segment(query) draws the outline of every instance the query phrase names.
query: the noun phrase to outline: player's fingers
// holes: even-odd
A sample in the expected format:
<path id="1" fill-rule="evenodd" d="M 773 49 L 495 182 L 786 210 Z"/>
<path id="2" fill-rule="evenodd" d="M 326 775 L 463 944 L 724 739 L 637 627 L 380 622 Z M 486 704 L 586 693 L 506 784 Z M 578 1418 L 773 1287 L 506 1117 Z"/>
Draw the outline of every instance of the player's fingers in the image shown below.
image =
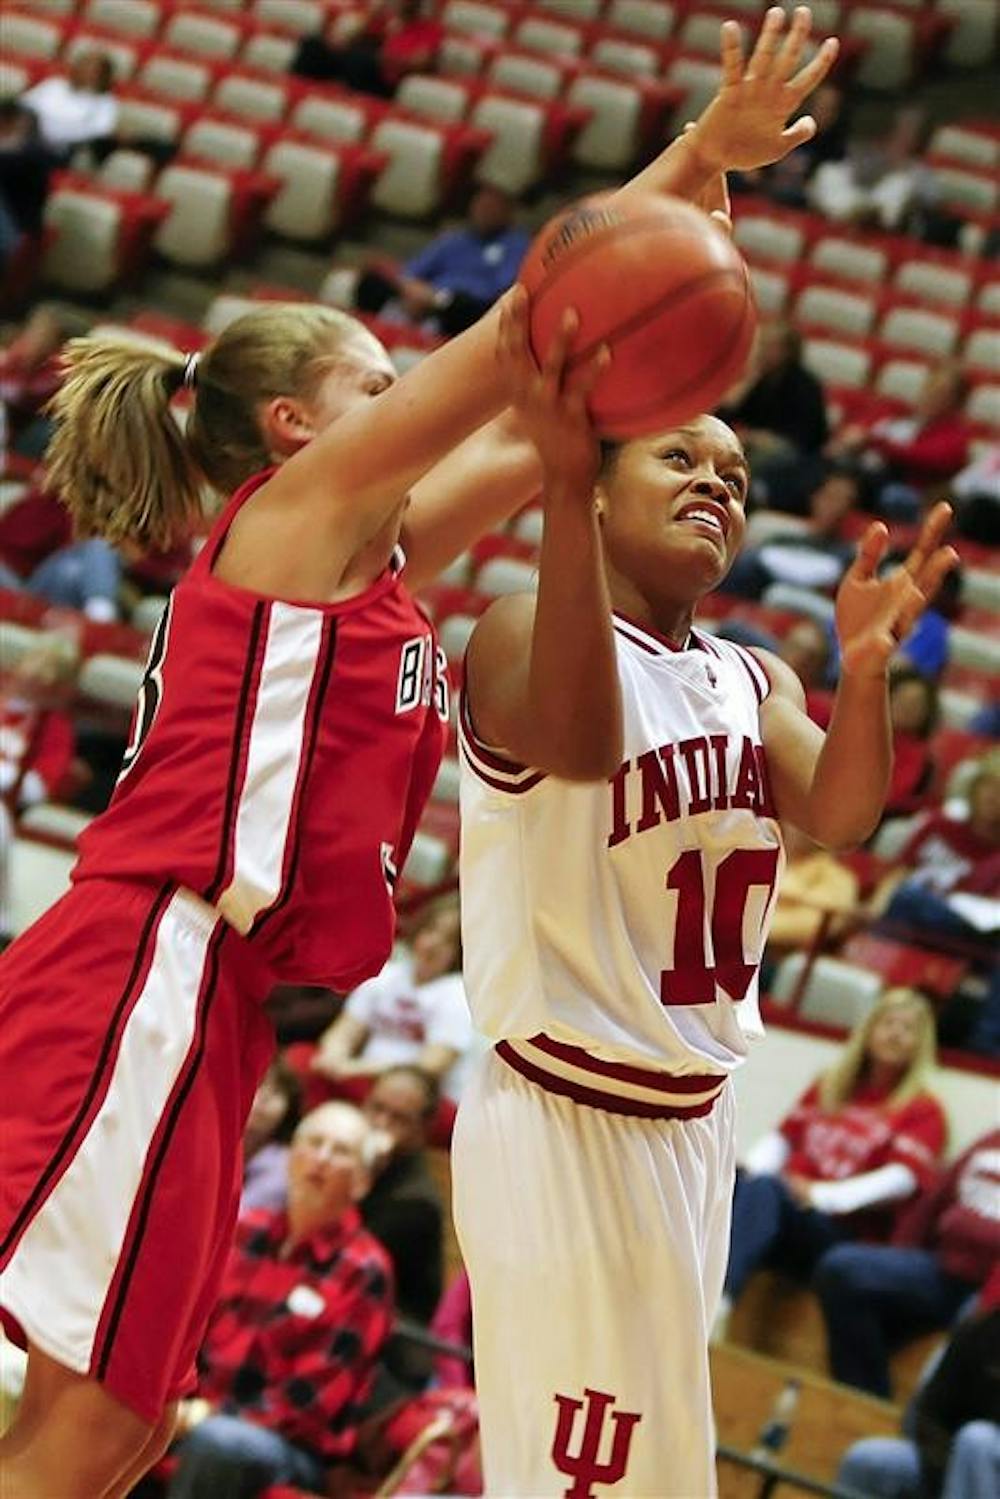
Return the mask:
<path id="1" fill-rule="evenodd" d="M 815 136 L 817 128 L 815 120 L 812 116 L 807 115 L 801 117 L 782 132 L 782 140 L 789 152 Z"/>
<path id="2" fill-rule="evenodd" d="M 713 210 L 710 215 L 711 218 L 717 225 L 727 236 L 731 237 L 733 233 L 733 222 L 731 216 L 727 213 L 721 210 Z"/>
<path id="3" fill-rule="evenodd" d="M 737 21 L 727 20 L 722 25 L 720 33 L 720 56 L 723 86 L 738 84 L 743 76 L 744 60 L 741 29 Z"/>
<path id="4" fill-rule="evenodd" d="M 526 366 L 534 366 L 529 337 L 529 297 L 524 287 L 517 283 L 503 298 L 500 305 L 500 317 L 497 338 L 496 352 L 498 361 L 508 370 L 514 372 L 513 378 L 522 374 Z"/>
<path id="5" fill-rule="evenodd" d="M 563 313 L 555 333 L 552 338 L 542 364 L 541 371 L 543 385 L 548 392 L 555 393 L 560 389 L 565 376 L 570 353 L 570 349 L 580 325 L 579 315 L 575 308 L 567 306 Z"/>
<path id="6" fill-rule="evenodd" d="M 960 560 L 957 551 L 951 547 L 943 547 L 938 549 L 928 558 L 920 572 L 913 578 L 927 604 L 933 600 L 945 576 L 957 566 Z"/>
<path id="7" fill-rule="evenodd" d="M 594 389 L 597 383 L 612 362 L 612 352 L 608 344 L 602 344 L 598 349 L 573 370 L 566 383 L 567 394 L 573 397 L 580 396 L 584 403 Z"/>
<path id="8" fill-rule="evenodd" d="M 800 71 L 795 77 L 789 80 L 789 87 L 794 90 L 796 102 L 800 103 L 819 85 L 831 70 L 839 52 L 839 41 L 835 38 L 827 38 L 815 55 Z"/>
<path id="9" fill-rule="evenodd" d="M 797 68 L 811 30 L 812 16 L 808 6 L 796 6 L 788 33 L 776 60 L 776 73 L 783 80 L 789 79 Z"/>
<path id="10" fill-rule="evenodd" d="M 916 542 L 905 562 L 906 569 L 913 576 L 918 575 L 931 555 L 939 548 L 952 521 L 953 513 L 951 506 L 943 500 L 933 507 L 922 526 Z"/>
<path id="11" fill-rule="evenodd" d="M 785 13 L 779 6 L 772 6 L 766 14 L 747 68 L 747 76 L 759 79 L 771 76 L 779 49 L 784 28 Z"/>
<path id="12" fill-rule="evenodd" d="M 873 577 L 879 564 L 884 556 L 888 545 L 888 528 L 881 522 L 873 522 L 862 536 L 855 559 L 848 573 L 856 580 L 863 580 Z"/>

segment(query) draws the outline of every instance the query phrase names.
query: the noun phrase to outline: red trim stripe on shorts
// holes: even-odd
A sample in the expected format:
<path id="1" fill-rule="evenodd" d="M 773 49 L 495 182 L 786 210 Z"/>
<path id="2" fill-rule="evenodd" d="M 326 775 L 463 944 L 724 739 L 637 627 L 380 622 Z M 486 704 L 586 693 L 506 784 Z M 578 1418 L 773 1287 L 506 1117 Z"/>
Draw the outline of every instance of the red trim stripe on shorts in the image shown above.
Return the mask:
<path id="1" fill-rule="evenodd" d="M 539 1034 L 529 1039 L 504 1039 L 495 1045 L 496 1054 L 512 1068 L 544 1090 L 608 1112 L 649 1119 L 690 1119 L 707 1115 L 726 1085 L 727 1076 L 719 1074 L 674 1075 L 658 1070 L 597 1058 L 582 1048 Z"/>

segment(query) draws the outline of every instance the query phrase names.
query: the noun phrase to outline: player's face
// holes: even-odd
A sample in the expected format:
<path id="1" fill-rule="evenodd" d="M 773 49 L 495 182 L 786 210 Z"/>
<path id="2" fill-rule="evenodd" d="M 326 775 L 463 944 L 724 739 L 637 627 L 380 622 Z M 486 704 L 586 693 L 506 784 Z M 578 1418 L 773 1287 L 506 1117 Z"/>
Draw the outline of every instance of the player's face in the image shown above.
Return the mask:
<path id="1" fill-rule="evenodd" d="M 727 425 L 713 416 L 702 416 L 679 428 L 624 444 L 599 488 L 607 554 L 619 571 L 636 583 L 681 585 L 694 599 L 713 589 L 727 572 L 743 541 L 748 478 L 747 464 L 737 437 Z"/>
<path id="2" fill-rule="evenodd" d="M 319 433 L 353 408 L 380 395 L 395 382 L 396 374 L 387 354 L 379 342 L 360 328 L 348 343 L 341 345 L 334 360 L 307 402 L 309 421 L 315 433 Z"/>
<path id="3" fill-rule="evenodd" d="M 868 1045 L 868 1058 L 871 1062 L 895 1069 L 903 1069 L 911 1062 L 919 1045 L 922 1021 L 920 1013 L 914 1008 L 904 1003 L 890 1007 L 875 1021 L 869 1034 Z"/>

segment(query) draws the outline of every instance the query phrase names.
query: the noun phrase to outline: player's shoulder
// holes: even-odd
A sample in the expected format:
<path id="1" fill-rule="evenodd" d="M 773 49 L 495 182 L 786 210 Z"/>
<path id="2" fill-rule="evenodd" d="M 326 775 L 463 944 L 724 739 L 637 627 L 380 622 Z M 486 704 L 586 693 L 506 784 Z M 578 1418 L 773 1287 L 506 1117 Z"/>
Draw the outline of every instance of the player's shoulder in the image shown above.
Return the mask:
<path id="1" fill-rule="evenodd" d="M 747 647 L 747 652 L 758 664 L 764 672 L 770 685 L 771 696 L 779 700 L 788 702 L 805 711 L 805 694 L 800 680 L 794 671 L 772 651 L 762 647 Z"/>
<path id="2" fill-rule="evenodd" d="M 535 618 L 536 596 L 532 591 L 505 595 L 495 600 L 480 617 L 472 633 L 467 650 L 466 667 L 467 675 L 488 672 L 510 658 L 509 653 L 520 645 L 526 645 L 530 640 Z"/>

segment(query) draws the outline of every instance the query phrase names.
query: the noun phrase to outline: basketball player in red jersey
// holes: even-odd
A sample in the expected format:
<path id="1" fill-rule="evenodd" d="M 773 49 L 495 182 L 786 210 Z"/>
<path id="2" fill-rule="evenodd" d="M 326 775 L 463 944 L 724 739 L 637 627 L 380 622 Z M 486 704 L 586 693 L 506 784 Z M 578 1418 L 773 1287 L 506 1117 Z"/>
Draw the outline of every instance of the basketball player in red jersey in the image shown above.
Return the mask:
<path id="1" fill-rule="evenodd" d="M 684 1499 L 716 1493 L 707 1344 L 725 1273 L 733 1176 L 733 1105 L 730 1081 L 760 1027 L 756 975 L 782 859 L 781 822 L 791 822 L 822 846 L 859 844 L 876 828 L 888 789 L 892 755 L 887 686 L 889 661 L 957 557 L 942 541 L 952 512 L 936 506 L 903 568 L 882 579 L 876 573 L 889 539 L 881 522 L 870 526 L 835 601 L 842 675 L 826 736 L 806 717 L 800 684 L 778 658 L 715 639 L 692 625 L 698 601 L 722 580 L 743 540 L 748 470 L 737 436 L 713 415 L 619 446 L 598 447 L 579 392 L 561 392 L 555 361 L 523 382 L 520 411 L 543 456 L 545 519 L 537 593 L 499 599 L 480 620 L 469 644 L 460 719 L 464 975 L 476 1027 L 495 1043 L 464 1091 L 453 1143 L 456 1225 L 470 1278 L 486 1491 L 504 1499 L 552 1499 L 572 1492 Z M 502 342 L 515 372 L 528 369 L 518 297 L 505 308 Z"/>
<path id="2" fill-rule="evenodd" d="M 444 673 L 431 631 L 406 589 L 429 580 L 476 536 L 522 504 L 538 486 L 537 456 L 499 418 L 509 391 L 495 357 L 497 315 L 491 315 L 395 383 L 386 353 L 358 324 L 329 310 L 267 307 L 238 321 L 195 361 L 97 340 L 78 344 L 60 398 L 50 471 L 83 530 L 142 544 L 168 542 L 197 515 L 203 485 L 235 492 L 156 631 L 118 787 L 109 810 L 87 831 L 71 892 L 7 952 L 0 970 L 0 1029 L 4 1042 L 4 1177 L 0 1232 L 3 1304 L 29 1340 L 28 1378 L 17 1421 L 0 1446 L 4 1479 L 21 1499 L 118 1499 L 164 1449 L 227 1253 L 243 1121 L 272 1044 L 259 1004 L 275 980 L 302 979 L 346 989 L 381 966 L 392 942 L 391 889 L 435 773 L 446 711 Z M 747 70 L 727 32 L 723 89 L 694 129 L 635 180 L 644 189 L 700 197 L 723 167 L 752 167 L 778 158 L 812 133 L 811 121 L 785 122 L 831 65 L 834 45 L 797 73 L 809 15 L 798 14 L 786 38 L 776 11 Z M 185 384 L 195 396 L 185 435 L 175 428 L 168 404 Z"/>

